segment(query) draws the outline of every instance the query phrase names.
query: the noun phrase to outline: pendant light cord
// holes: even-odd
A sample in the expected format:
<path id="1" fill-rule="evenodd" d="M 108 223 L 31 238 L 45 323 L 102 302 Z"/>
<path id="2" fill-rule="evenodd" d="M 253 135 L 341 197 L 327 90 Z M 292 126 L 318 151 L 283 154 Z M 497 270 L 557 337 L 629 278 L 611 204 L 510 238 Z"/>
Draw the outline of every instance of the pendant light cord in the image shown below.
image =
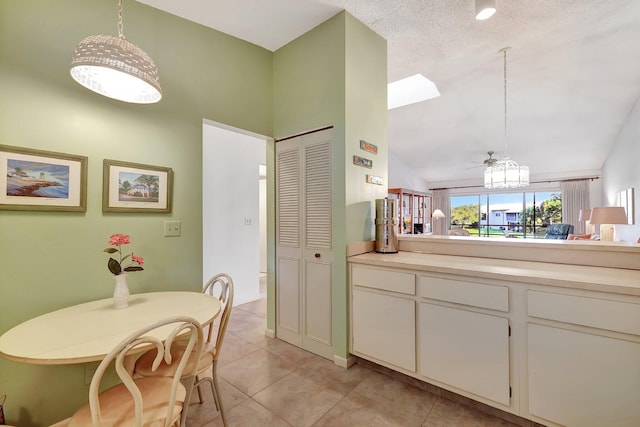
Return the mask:
<path id="1" fill-rule="evenodd" d="M 500 50 L 500 52 L 503 52 L 504 58 L 504 156 L 507 157 L 508 155 L 507 146 L 508 142 L 507 135 L 507 52 L 511 47 L 505 47 Z"/>
<path id="2" fill-rule="evenodd" d="M 119 0 L 118 3 L 118 10 L 117 8 L 118 14 L 118 20 L 117 24 L 118 36 L 120 38 L 125 39 L 125 37 L 123 31 L 123 20 L 122 16 L 123 10 L 123 0 Z"/>

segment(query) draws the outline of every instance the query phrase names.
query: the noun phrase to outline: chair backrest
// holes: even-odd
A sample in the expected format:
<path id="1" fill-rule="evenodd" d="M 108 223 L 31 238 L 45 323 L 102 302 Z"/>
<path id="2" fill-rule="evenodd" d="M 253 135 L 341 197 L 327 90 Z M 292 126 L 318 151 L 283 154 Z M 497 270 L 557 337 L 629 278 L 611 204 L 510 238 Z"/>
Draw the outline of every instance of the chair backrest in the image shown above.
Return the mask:
<path id="1" fill-rule="evenodd" d="M 184 316 L 178 316 L 165 319 L 138 330 L 119 343 L 102 361 L 97 368 L 90 384 L 89 393 L 89 404 L 93 426 L 100 426 L 100 412 L 99 391 L 102 378 L 109 365 L 114 361 L 117 374 L 124 385 L 130 393 L 134 402 L 136 427 L 141 427 L 143 423 L 143 409 L 141 392 L 124 362 L 127 356 L 139 353 L 152 347 L 158 351 L 153 363 L 153 370 L 157 369 L 163 358 L 167 364 L 172 363 L 171 347 L 178 336 L 180 340 L 188 340 L 185 352 L 181 353 L 181 358 L 172 362 L 178 362 L 177 368 L 172 380 L 172 384 L 168 398 L 167 413 L 165 420 L 165 427 L 169 427 L 172 422 L 172 417 L 177 398 L 178 391 L 181 386 L 180 380 L 183 375 L 195 377 L 197 365 L 192 364 L 191 372 L 184 372 L 189 356 L 192 351 L 200 358 L 204 345 L 203 329 L 198 321 L 190 317 Z"/>
<path id="2" fill-rule="evenodd" d="M 218 326 L 215 344 L 217 350 L 214 355 L 214 359 L 218 358 L 220 353 L 220 349 L 223 342 L 229 319 L 233 303 L 234 287 L 232 277 L 225 273 L 219 273 L 208 280 L 203 289 L 203 293 L 211 295 L 217 298 L 220 302 L 222 306 L 222 313 L 220 317 L 220 321 Z M 207 341 L 211 342 L 213 330 L 213 323 L 209 328 Z"/>
<path id="3" fill-rule="evenodd" d="M 568 235 L 573 233 L 574 226 L 570 224 L 557 223 L 559 224 L 552 224 L 548 225 L 545 236 L 545 239 L 567 239 Z"/>

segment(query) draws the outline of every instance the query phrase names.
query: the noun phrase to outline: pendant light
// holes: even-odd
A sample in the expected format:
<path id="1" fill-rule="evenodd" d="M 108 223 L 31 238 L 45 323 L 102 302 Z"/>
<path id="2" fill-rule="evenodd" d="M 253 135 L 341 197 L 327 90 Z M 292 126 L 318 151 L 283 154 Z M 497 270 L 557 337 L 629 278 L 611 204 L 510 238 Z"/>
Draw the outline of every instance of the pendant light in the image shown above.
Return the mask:
<path id="1" fill-rule="evenodd" d="M 83 86 L 104 96 L 126 102 L 145 104 L 158 102 L 162 96 L 158 70 L 152 59 L 139 47 L 125 39 L 123 32 L 122 10 L 123 10 L 122 0 L 118 0 L 118 36 L 104 35 L 95 35 L 87 37 L 77 44 L 71 64 L 71 75 L 73 79 Z"/>
<path id="2" fill-rule="evenodd" d="M 504 157 L 496 161 L 494 165 L 487 167 L 484 173 L 484 187 L 491 189 L 499 189 L 525 187 L 529 185 L 529 168 L 526 166 L 520 166 L 514 161 L 509 158 L 507 147 L 507 52 L 511 47 L 506 47 L 500 50 L 504 56 Z"/>

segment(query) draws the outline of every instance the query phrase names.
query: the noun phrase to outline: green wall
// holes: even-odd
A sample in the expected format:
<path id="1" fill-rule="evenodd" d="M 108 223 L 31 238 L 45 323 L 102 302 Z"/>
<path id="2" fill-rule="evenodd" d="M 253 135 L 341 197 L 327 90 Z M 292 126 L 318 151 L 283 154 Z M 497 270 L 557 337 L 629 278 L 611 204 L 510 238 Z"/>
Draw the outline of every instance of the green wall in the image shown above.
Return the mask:
<path id="1" fill-rule="evenodd" d="M 132 105 L 104 98 L 79 86 L 69 77 L 69 65 L 75 44 L 90 34 L 117 34 L 115 0 L 1 0 L 0 5 L 0 144 L 88 156 L 88 200 L 86 213 L 0 211 L 0 333 L 34 316 L 70 305 L 111 296 L 114 282 L 106 267 L 107 255 L 102 252 L 111 233 L 131 234 L 133 251 L 145 257 L 145 271 L 129 275 L 131 292 L 178 289 L 199 290 L 202 283 L 202 118 L 264 135 L 280 137 L 332 124 L 335 132 L 334 169 L 334 243 L 336 264 L 333 275 L 334 299 L 333 326 L 336 356 L 348 357 L 348 303 L 345 254 L 347 243 L 372 239 L 371 198 L 383 189 L 362 184 L 365 172 L 386 177 L 386 42 L 346 13 L 339 14 L 274 53 L 130 0 L 124 4 L 124 34 L 152 57 L 159 68 L 164 98 L 155 105 Z M 0 358 L 0 394 L 7 393 L 6 420 L 21 427 L 46 426 L 67 416 L 87 400 L 88 386 L 84 384 L 84 365 L 42 366 L 17 363 Z M 103 158 L 171 167 L 175 175 L 172 214 L 106 214 L 101 211 Z M 274 142 L 267 141 L 269 238 L 268 243 L 269 298 L 268 327 L 274 328 Z M 352 165 L 352 155 L 359 152 L 360 138 L 380 146 L 376 157 L 371 172 Z M 181 220 L 182 237 L 163 238 L 164 220 Z"/>
<path id="2" fill-rule="evenodd" d="M 199 290 L 202 284 L 202 236 L 201 175 L 202 118 L 206 118 L 264 135 L 272 135 L 272 52 L 130 0 L 124 3 L 124 30 L 126 38 L 142 47 L 154 60 L 159 68 L 165 98 L 155 105 L 133 105 L 111 100 L 84 89 L 69 77 L 69 65 L 76 42 L 91 34 L 116 34 L 116 2 L 112 0 L 1 0 L 0 5 L 0 144 L 11 145 L 88 156 L 88 200 L 86 213 L 0 211 L 0 333 L 25 320 L 59 308 L 112 295 L 115 281 L 106 268 L 107 256 L 104 252 L 110 233 L 130 233 L 133 250 L 145 258 L 145 271 L 129 275 L 131 292 L 177 289 Z M 86 401 L 89 387 L 84 384 L 84 366 L 39 366 L 16 363 L 0 358 L 0 394 L 7 393 L 6 420 L 22 427 L 45 426 L 67 416 Z M 175 172 L 172 214 L 104 214 L 101 209 L 103 158 L 171 167 Z M 182 237 L 163 238 L 163 222 L 170 219 L 182 221 Z"/>
<path id="3" fill-rule="evenodd" d="M 346 244 L 373 239 L 372 198 L 386 196 L 386 188 L 364 183 L 366 172 L 387 177 L 386 41 L 347 13 L 342 12 L 275 52 L 274 59 L 274 136 L 278 138 L 329 125 L 334 125 L 333 158 L 333 256 L 335 260 L 332 273 L 333 327 L 334 354 L 345 359 L 348 355 L 348 294 L 346 260 Z M 370 170 L 353 165 L 353 153 L 372 159 L 372 155 L 359 150 L 359 139 L 364 139 L 379 146 L 379 153 L 374 159 L 375 169 Z M 271 301 L 268 319 L 271 330 L 275 325 L 275 302 Z"/>

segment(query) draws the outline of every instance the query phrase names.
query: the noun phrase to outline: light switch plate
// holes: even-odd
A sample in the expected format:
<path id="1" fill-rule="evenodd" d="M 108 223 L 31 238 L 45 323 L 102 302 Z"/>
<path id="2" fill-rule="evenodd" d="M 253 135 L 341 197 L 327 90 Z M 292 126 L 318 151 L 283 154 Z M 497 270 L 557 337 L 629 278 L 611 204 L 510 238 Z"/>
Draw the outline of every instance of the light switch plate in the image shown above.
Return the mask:
<path id="1" fill-rule="evenodd" d="M 164 236 L 167 237 L 176 237 L 181 235 L 181 222 L 179 221 L 165 221 L 164 224 Z"/>

